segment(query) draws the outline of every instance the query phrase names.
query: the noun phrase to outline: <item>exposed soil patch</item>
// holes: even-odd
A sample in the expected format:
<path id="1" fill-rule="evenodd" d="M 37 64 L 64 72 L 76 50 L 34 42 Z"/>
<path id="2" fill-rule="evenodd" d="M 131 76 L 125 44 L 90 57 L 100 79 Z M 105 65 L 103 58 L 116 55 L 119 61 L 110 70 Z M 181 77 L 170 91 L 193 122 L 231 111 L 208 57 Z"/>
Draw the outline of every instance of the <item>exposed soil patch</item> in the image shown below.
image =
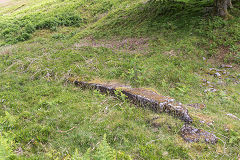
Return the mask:
<path id="1" fill-rule="evenodd" d="M 217 65 L 219 62 L 222 63 L 226 61 L 226 59 L 229 63 L 233 62 L 237 62 L 236 61 L 237 52 L 234 52 L 230 50 L 230 47 L 222 46 L 220 46 L 217 51 L 216 55 L 215 55 L 208 60 L 209 63 L 212 63 Z M 237 51 L 240 52 L 240 50 Z"/>
<path id="2" fill-rule="evenodd" d="M 224 59 L 227 55 L 228 54 L 230 53 L 229 47 L 226 47 L 223 46 L 219 47 L 218 53 L 216 58 L 222 61 L 224 60 Z"/>
<path id="3" fill-rule="evenodd" d="M 119 39 L 105 40 L 96 40 L 90 37 L 80 40 L 80 42 L 75 44 L 76 49 L 77 48 L 86 47 L 97 47 L 95 48 L 101 47 L 108 48 L 117 51 L 124 51 L 132 53 L 139 53 L 146 54 L 148 51 L 149 45 L 148 41 L 150 40 L 146 38 L 130 38 L 118 40 Z"/>

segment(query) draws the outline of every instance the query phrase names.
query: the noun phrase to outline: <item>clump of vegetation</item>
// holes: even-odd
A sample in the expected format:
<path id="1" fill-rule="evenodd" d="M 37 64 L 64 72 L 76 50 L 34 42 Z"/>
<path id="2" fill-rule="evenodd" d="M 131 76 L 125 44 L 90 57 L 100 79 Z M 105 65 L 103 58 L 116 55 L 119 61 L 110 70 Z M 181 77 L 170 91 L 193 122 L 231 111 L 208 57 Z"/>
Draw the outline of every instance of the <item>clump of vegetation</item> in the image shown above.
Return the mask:
<path id="1" fill-rule="evenodd" d="M 36 30 L 45 29 L 49 29 L 53 31 L 54 31 L 60 26 L 72 26 L 79 27 L 82 22 L 83 24 L 83 20 L 80 15 L 75 12 L 74 12 L 78 6 L 75 7 L 67 6 L 62 9 L 56 8 L 55 8 L 49 11 L 45 11 L 45 12 L 40 11 L 14 19 L 9 18 L 5 20 L 0 22 L 1 34 L 2 39 L 4 39 L 5 43 L 10 44 L 16 43 L 22 41 L 28 40 Z"/>
<path id="2" fill-rule="evenodd" d="M 15 157 L 12 150 L 12 144 L 10 140 L 5 138 L 1 135 L 0 136 L 0 159 L 13 159 Z"/>
<path id="3" fill-rule="evenodd" d="M 7 11 L 3 11 L 2 15 L 7 14 L 7 12 L 14 12 L 8 16 L 1 17 L 0 26 L 1 31 L 0 34 L 0 38 L 4 41 L 0 45 L 9 44 L 14 44 L 18 42 L 24 41 L 29 39 L 36 30 L 47 29 L 54 31 L 60 26 L 68 26 L 79 27 L 94 18 L 90 18 L 81 11 L 79 11 L 80 7 L 90 11 L 91 16 L 95 17 L 95 15 L 103 13 L 109 10 L 113 7 L 113 3 L 116 5 L 120 3 L 116 0 L 112 1 L 105 1 L 97 0 L 89 2 L 81 1 L 59 0 L 53 0 L 49 1 L 43 0 L 45 1 L 39 1 L 34 3 L 28 2 L 21 2 L 24 4 L 18 8 L 11 8 Z M 26 3 L 30 3 L 26 8 L 24 7 Z M 85 18 L 89 18 L 85 21 Z"/>

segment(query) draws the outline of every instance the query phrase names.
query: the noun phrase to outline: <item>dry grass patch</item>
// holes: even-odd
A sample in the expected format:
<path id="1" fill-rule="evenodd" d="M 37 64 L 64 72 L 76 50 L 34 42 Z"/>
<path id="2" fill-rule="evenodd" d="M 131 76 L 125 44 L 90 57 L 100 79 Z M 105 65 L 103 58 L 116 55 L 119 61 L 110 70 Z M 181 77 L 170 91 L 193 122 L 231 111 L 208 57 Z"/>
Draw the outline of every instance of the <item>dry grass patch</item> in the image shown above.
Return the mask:
<path id="1" fill-rule="evenodd" d="M 134 38 L 118 39 L 114 38 L 111 40 L 101 39 L 103 40 L 95 40 L 95 39 L 91 37 L 89 37 L 82 39 L 82 40 L 74 45 L 78 50 L 78 48 L 87 47 L 93 47 L 97 48 L 102 47 L 111 49 L 115 51 L 125 51 L 131 53 L 140 53 L 144 54 L 148 53 L 149 49 L 149 39 L 147 38 Z"/>
<path id="2" fill-rule="evenodd" d="M 0 48 L 0 55 L 10 55 L 14 52 L 13 51 L 16 47 L 12 45 L 8 45 L 10 46 L 4 46 Z"/>

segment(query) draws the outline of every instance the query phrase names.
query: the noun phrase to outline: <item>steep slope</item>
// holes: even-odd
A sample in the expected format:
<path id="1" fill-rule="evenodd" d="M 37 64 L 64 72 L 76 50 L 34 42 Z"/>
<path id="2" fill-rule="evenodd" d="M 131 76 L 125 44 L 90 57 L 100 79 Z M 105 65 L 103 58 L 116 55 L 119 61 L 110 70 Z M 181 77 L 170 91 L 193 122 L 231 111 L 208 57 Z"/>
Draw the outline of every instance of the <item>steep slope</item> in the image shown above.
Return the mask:
<path id="1" fill-rule="evenodd" d="M 212 16 L 205 10 L 213 4 L 207 1 L 175 2 L 156 3 L 139 0 L 49 0 L 13 0 L 0 4 L 0 112 L 1 138 L 3 142 L 0 146 L 8 158 L 23 159 L 78 159 L 82 157 L 96 159 L 109 156 L 109 159 L 152 159 L 235 159 L 239 158 L 240 139 L 239 135 L 240 99 L 239 71 L 240 55 L 240 32 L 239 1 L 234 4 L 235 8 L 231 12 L 235 18 L 228 21 Z M 183 104 L 188 110 L 194 121 L 193 126 L 213 133 L 220 139 L 216 145 L 201 143 L 186 143 L 178 133 L 185 122 L 163 113 L 157 114 L 149 110 L 136 107 L 123 98 L 117 99 L 93 91 L 83 90 L 67 82 L 71 78 L 76 78 L 86 81 L 113 81 L 131 85 L 135 87 L 152 88 L 163 95 L 172 97 Z"/>

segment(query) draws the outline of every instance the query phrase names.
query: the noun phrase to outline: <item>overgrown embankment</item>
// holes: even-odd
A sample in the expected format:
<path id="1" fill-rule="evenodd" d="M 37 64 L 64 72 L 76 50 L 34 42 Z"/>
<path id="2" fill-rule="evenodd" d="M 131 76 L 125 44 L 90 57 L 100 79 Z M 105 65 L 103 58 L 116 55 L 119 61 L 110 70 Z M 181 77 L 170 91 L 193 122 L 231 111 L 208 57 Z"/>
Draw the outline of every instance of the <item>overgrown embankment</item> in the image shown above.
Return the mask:
<path id="1" fill-rule="evenodd" d="M 138 0 L 49 0 L 18 0 L 0 9 L 0 128 L 2 143 L 0 145 L 3 156 L 18 159 L 78 159 L 100 159 L 104 157 L 124 159 L 237 159 L 240 145 L 239 130 L 240 105 L 239 66 L 239 30 L 239 2 L 235 1 L 234 8 L 230 11 L 234 18 L 228 21 L 212 16 L 207 10 L 212 7 L 212 1 L 168 2 L 163 3 Z M 194 121 L 194 127 L 214 133 L 220 141 L 215 145 L 208 145 L 204 143 L 186 143 L 178 133 L 184 123 L 178 119 L 163 113 L 157 114 L 147 110 L 133 106 L 126 100 L 120 101 L 112 97 L 105 96 L 96 91 L 92 92 L 65 83 L 69 77 L 80 77 L 84 81 L 95 79 L 108 80 L 131 85 L 132 87 L 154 88 L 165 96 L 170 96 L 184 104 L 190 104 L 185 107 L 189 110 Z"/>

